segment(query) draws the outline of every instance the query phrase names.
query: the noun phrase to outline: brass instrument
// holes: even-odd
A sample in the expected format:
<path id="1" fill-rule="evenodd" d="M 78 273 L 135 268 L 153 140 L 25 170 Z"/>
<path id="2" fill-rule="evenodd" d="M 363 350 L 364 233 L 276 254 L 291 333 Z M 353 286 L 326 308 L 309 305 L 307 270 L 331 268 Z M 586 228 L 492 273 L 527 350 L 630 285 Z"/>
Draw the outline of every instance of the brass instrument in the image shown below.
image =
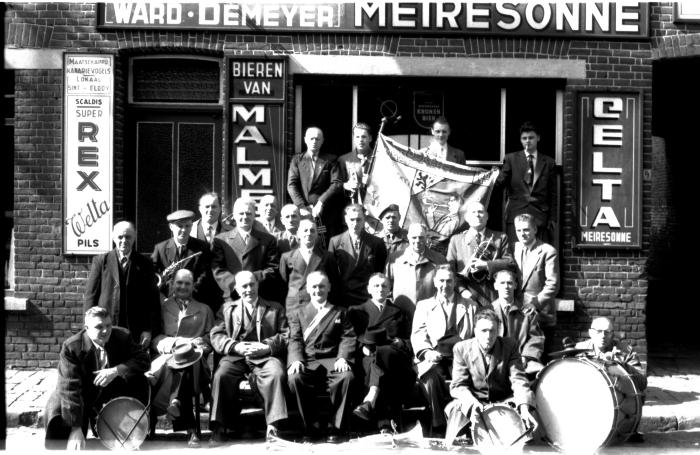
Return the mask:
<path id="1" fill-rule="evenodd" d="M 327 231 L 326 227 L 323 225 L 320 216 L 316 216 L 314 220 L 316 224 L 317 232 L 318 236 L 325 247 L 327 247 L 327 246 L 324 233 L 328 232 Z"/>
<path id="2" fill-rule="evenodd" d="M 202 254 L 202 250 L 193 254 L 178 261 L 172 263 L 164 269 L 162 273 L 156 273 L 157 287 L 160 288 L 164 281 L 167 281 L 172 273 L 176 271 L 179 265 L 187 261 L 192 258 Z"/>
<path id="3" fill-rule="evenodd" d="M 483 260 L 488 261 L 494 259 L 495 250 L 495 246 L 493 243 L 493 234 L 486 240 L 482 240 L 475 250 L 469 262 L 469 268 L 467 272 L 467 278 L 474 280 L 476 282 L 482 282 L 488 275 L 488 271 L 478 270 L 473 267 L 474 262 L 478 260 Z"/>

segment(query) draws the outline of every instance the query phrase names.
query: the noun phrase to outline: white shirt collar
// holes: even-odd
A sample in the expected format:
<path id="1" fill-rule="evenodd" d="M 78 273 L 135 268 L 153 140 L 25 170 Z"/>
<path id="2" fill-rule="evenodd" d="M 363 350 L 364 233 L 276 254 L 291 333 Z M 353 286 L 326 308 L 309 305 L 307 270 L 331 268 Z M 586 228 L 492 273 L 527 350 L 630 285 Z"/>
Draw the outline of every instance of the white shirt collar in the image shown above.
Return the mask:
<path id="1" fill-rule="evenodd" d="M 213 232 L 216 232 L 216 230 L 218 226 L 218 221 L 213 222 L 215 223 L 209 224 L 207 223 L 202 219 L 201 225 L 204 232 L 206 233 L 211 225 Z"/>
<path id="2" fill-rule="evenodd" d="M 536 161 L 538 155 L 538 151 L 536 149 L 535 151 L 531 153 L 526 150 L 524 150 L 525 157 L 527 158 L 527 156 L 531 154 Z"/>

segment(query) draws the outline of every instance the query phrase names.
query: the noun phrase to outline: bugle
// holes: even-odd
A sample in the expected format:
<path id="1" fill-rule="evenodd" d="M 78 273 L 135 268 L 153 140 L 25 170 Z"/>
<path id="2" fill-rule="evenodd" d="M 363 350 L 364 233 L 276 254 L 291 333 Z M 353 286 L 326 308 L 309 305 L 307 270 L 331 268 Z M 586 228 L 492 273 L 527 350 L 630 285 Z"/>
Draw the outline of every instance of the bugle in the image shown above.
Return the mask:
<path id="1" fill-rule="evenodd" d="M 467 272 L 467 277 L 477 282 L 483 281 L 488 275 L 488 270 L 479 270 L 474 267 L 474 263 L 479 260 L 483 260 L 488 261 L 493 259 L 495 252 L 493 246 L 493 234 L 488 239 L 481 242 L 474 251 L 469 262 L 469 268 Z"/>
<path id="2" fill-rule="evenodd" d="M 167 281 L 172 273 L 176 271 L 179 265 L 187 261 L 192 258 L 202 254 L 202 251 L 199 251 L 178 261 L 172 263 L 164 269 L 162 273 L 156 273 L 157 287 L 160 288 L 164 281 Z"/>

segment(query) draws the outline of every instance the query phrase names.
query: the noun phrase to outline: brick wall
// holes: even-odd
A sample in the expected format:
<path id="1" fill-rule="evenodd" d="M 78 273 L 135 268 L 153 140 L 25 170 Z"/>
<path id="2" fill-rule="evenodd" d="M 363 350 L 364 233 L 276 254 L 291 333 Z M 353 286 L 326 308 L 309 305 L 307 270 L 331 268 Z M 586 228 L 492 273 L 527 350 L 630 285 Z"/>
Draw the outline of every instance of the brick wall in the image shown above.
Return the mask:
<path id="1" fill-rule="evenodd" d="M 582 251 L 574 248 L 576 160 L 575 149 L 577 131 L 574 124 L 574 94 L 578 89 L 643 89 L 643 169 L 652 168 L 651 123 L 651 58 L 669 55 L 668 48 L 680 56 L 683 49 L 691 49 L 697 28 L 670 24 L 671 4 L 651 4 L 652 40 L 616 41 L 458 37 L 388 36 L 318 34 L 256 35 L 251 34 L 199 33 L 191 31 L 96 31 L 96 4 L 15 3 L 7 5 L 5 46 L 12 48 L 47 48 L 86 52 L 106 52 L 116 54 L 115 139 L 115 218 L 123 214 L 123 181 L 126 57 L 133 54 L 171 51 L 224 55 L 257 54 L 381 55 L 386 56 L 461 57 L 497 58 L 577 59 L 586 61 L 586 79 L 566 81 L 565 101 L 562 211 L 563 233 L 561 251 L 563 270 L 562 297 L 576 299 L 576 312 L 561 317 L 560 336 L 584 336 L 590 317 L 601 314 L 613 317 L 619 331 L 645 354 L 645 301 L 648 286 L 643 276 L 651 235 L 651 182 L 643 181 L 643 248 L 638 251 Z M 89 267 L 89 258 L 61 256 L 61 132 L 62 76 L 60 71 L 24 70 L 16 71 L 15 203 L 16 295 L 31 300 L 29 312 L 7 315 L 7 365 L 24 366 L 53 366 L 60 342 L 79 326 L 83 286 Z M 293 80 L 289 85 L 287 144 L 289 152 L 293 152 Z"/>

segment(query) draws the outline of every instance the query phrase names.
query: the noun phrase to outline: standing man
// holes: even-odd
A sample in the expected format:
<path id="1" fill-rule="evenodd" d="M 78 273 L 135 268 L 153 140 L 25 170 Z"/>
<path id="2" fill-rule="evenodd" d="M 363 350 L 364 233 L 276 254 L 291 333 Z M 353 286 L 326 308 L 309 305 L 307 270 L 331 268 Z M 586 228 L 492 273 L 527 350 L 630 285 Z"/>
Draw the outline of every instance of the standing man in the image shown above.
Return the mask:
<path id="1" fill-rule="evenodd" d="M 174 273 L 181 269 L 186 269 L 192 272 L 194 279 L 194 298 L 208 305 L 215 313 L 222 303 L 220 291 L 211 273 L 211 253 L 207 242 L 191 236 L 192 222 L 195 214 L 188 210 L 177 210 L 166 217 L 172 237 L 155 245 L 151 258 L 154 267 L 157 273 L 161 274 L 160 292 L 163 299 L 170 297 L 173 290 Z"/>
<path id="2" fill-rule="evenodd" d="M 379 219 L 383 227 L 382 231 L 375 235 L 383 240 L 387 251 L 387 262 L 390 263 L 392 262 L 403 253 L 408 245 L 407 235 L 407 231 L 400 227 L 400 214 L 398 204 L 389 204 L 379 215 Z"/>
<path id="3" fill-rule="evenodd" d="M 285 308 L 287 313 L 309 302 L 309 296 L 306 290 L 307 279 L 310 273 L 317 271 L 323 271 L 328 277 L 332 287 L 339 286 L 339 279 L 337 265 L 333 254 L 324 250 L 322 246 L 318 244 L 316 226 L 314 222 L 308 219 L 303 219 L 299 224 L 297 232 L 300 243 L 298 247 L 281 255 L 279 272 L 283 282 L 282 286 L 287 288 Z"/>
<path id="4" fill-rule="evenodd" d="M 112 251 L 94 257 L 86 285 L 84 297 L 84 312 L 95 305 L 106 309 L 115 325 L 128 329 L 135 340 L 144 347 L 150 346 L 152 339 L 161 332 L 161 321 L 160 302 L 153 262 L 132 248 L 137 237 L 133 223 L 126 221 L 121 221 L 114 225 L 112 236 L 115 247 Z"/>
<path id="5" fill-rule="evenodd" d="M 304 423 L 306 439 L 317 439 L 320 435 L 320 425 L 318 419 L 318 411 L 314 403 L 314 391 L 319 388 L 328 389 L 332 407 L 327 438 L 328 443 L 339 443 L 343 437 L 349 406 L 348 394 L 354 377 L 351 367 L 356 347 L 356 336 L 345 309 L 328 301 L 328 297 L 331 287 L 327 277 L 323 272 L 317 271 L 310 274 L 307 279 L 307 291 L 310 297 L 310 302 L 289 313 L 290 334 L 287 363 L 289 388 L 296 398 L 298 408 Z"/>
<path id="6" fill-rule="evenodd" d="M 362 204 L 365 195 L 367 179 L 369 174 L 369 168 L 372 151 L 370 147 L 372 139 L 371 130 L 367 124 L 363 123 L 357 123 L 353 128 L 353 150 L 339 157 L 338 161 L 342 174 L 343 182 L 343 186 L 346 196 L 345 205 L 353 203 Z"/>
<path id="7" fill-rule="evenodd" d="M 344 209 L 345 222 L 348 227 L 348 231 L 331 238 L 328 251 L 334 255 L 340 273 L 340 291 L 338 295 L 342 296 L 342 305 L 347 308 L 365 302 L 369 297 L 367 286 L 370 275 L 384 270 L 387 257 L 386 248 L 382 240 L 366 232 L 364 228 L 365 224 L 364 209 L 360 204 L 351 204 Z"/>
<path id="8" fill-rule="evenodd" d="M 276 302 L 267 301 L 258 296 L 258 282 L 254 274 L 248 271 L 240 271 L 235 276 L 236 289 L 240 299 L 225 304 L 222 311 L 223 319 L 211 330 L 211 340 L 215 351 L 222 356 L 212 382 L 212 402 L 211 415 L 212 441 L 217 444 L 225 441 L 225 431 L 240 414 L 239 383 L 248 377 L 263 398 L 267 427 L 266 434 L 268 438 L 277 436 L 278 422 L 288 417 L 284 391 L 285 371 L 283 360 L 285 355 L 289 332 L 284 309 Z"/>
<path id="9" fill-rule="evenodd" d="M 515 240 L 514 220 L 517 215 L 527 213 L 533 215 L 541 239 L 551 243 L 554 233 L 556 217 L 556 165 L 554 159 L 549 156 L 539 153 L 537 148 L 540 137 L 538 129 L 533 123 L 525 122 L 520 128 L 520 140 L 524 150 L 510 153 L 505 156 L 502 168 L 495 185 L 504 187 L 506 198 L 505 218 L 507 227 L 506 231 L 510 239 Z"/>
<path id="10" fill-rule="evenodd" d="M 456 342 L 472 337 L 474 333 L 474 317 L 478 306 L 471 300 L 465 299 L 454 292 L 454 274 L 448 265 L 444 265 L 437 270 L 434 277 L 436 292 L 435 296 L 417 303 L 412 326 L 411 342 L 418 365 L 418 377 L 425 390 L 432 415 L 431 423 L 433 436 L 439 437 L 444 432 L 446 424 L 444 409 L 449 400 L 449 389 L 446 382 L 452 376 L 452 348 Z"/>
<path id="11" fill-rule="evenodd" d="M 198 208 L 201 218 L 193 223 L 190 235 L 200 240 L 206 241 L 212 247 L 215 236 L 223 232 L 230 230 L 231 226 L 222 222 L 221 215 L 222 212 L 220 196 L 214 192 L 209 192 L 201 196 L 199 200 L 199 204 Z"/>
<path id="12" fill-rule="evenodd" d="M 144 374 L 149 368 L 149 356 L 142 346 L 135 343 L 126 329 L 112 326 L 112 319 L 107 309 L 100 307 L 89 307 L 85 313 L 84 326 L 78 333 L 68 338 L 61 346 L 58 368 L 58 379 L 56 389 L 48 399 L 45 415 L 45 444 L 48 449 L 80 450 L 85 448 L 85 436 L 89 425 L 94 425 L 98 413 L 107 402 L 116 397 L 129 396 L 138 399 L 146 406 L 148 399 L 148 386 Z"/>
<path id="13" fill-rule="evenodd" d="M 310 216 L 320 219 L 322 223 L 327 229 L 329 236 L 339 232 L 339 211 L 333 204 L 339 205 L 339 196 L 342 191 L 342 172 L 334 155 L 321 153 L 321 148 L 324 141 L 323 131 L 316 127 L 309 127 L 305 133 L 304 140 L 307 148 L 306 152 L 294 156 L 289 167 L 287 187 L 290 196 L 294 204 L 299 208 L 301 216 Z"/>
<path id="14" fill-rule="evenodd" d="M 412 315 L 415 310 L 415 306 L 418 301 L 430 298 L 435 295 L 434 278 L 437 267 L 448 262 L 445 257 L 427 248 L 427 228 L 421 224 L 413 223 L 408 230 L 408 247 L 401 256 L 392 263 L 388 263 L 386 267 L 386 274 L 392 285 L 394 303 L 406 310 Z"/>
<path id="15" fill-rule="evenodd" d="M 257 221 L 263 226 L 266 231 L 275 237 L 284 230 L 284 227 L 278 218 L 279 210 L 278 202 L 276 196 L 269 194 L 264 196 L 260 200 L 260 215 Z"/>
<path id="16" fill-rule="evenodd" d="M 537 310 L 539 315 L 538 320 L 545 337 L 544 352 L 551 352 L 551 346 L 556 326 L 556 304 L 555 297 L 559 288 L 559 271 L 558 254 L 555 248 L 536 237 L 537 229 L 535 218 L 529 214 L 521 214 L 514 219 L 515 230 L 518 240 L 514 246 L 514 257 L 520 273 L 519 280 L 525 304 L 530 304 Z"/>
<path id="17" fill-rule="evenodd" d="M 516 265 L 512 257 L 508 237 L 503 233 L 487 229 L 488 214 L 483 204 L 474 200 L 467 205 L 464 217 L 469 225 L 469 230 L 451 237 L 448 248 L 447 260 L 451 265 L 456 274 L 456 290 L 465 298 L 474 300 L 482 307 L 488 306 L 496 297 L 493 285 L 493 275 L 499 270 L 509 268 L 514 269 Z"/>
<path id="18" fill-rule="evenodd" d="M 446 118 L 441 116 L 434 121 L 431 129 L 431 133 L 433 137 L 428 147 L 422 150 L 428 157 L 445 162 L 451 162 L 464 165 L 466 160 L 465 155 L 463 151 L 448 144 L 448 140 L 451 133 L 450 125 Z"/>
<path id="19" fill-rule="evenodd" d="M 213 256 L 212 267 L 215 278 L 226 299 L 235 300 L 239 299 L 235 290 L 235 275 L 242 270 L 253 272 L 258 283 L 263 286 L 268 282 L 274 282 L 274 277 L 278 268 L 277 243 L 275 238 L 267 233 L 252 228 L 255 220 L 256 205 L 254 200 L 250 198 L 239 198 L 234 202 L 233 213 L 236 224 L 235 228 L 216 237 L 213 248 Z M 274 295 L 274 289 L 270 289 L 270 294 Z"/>

